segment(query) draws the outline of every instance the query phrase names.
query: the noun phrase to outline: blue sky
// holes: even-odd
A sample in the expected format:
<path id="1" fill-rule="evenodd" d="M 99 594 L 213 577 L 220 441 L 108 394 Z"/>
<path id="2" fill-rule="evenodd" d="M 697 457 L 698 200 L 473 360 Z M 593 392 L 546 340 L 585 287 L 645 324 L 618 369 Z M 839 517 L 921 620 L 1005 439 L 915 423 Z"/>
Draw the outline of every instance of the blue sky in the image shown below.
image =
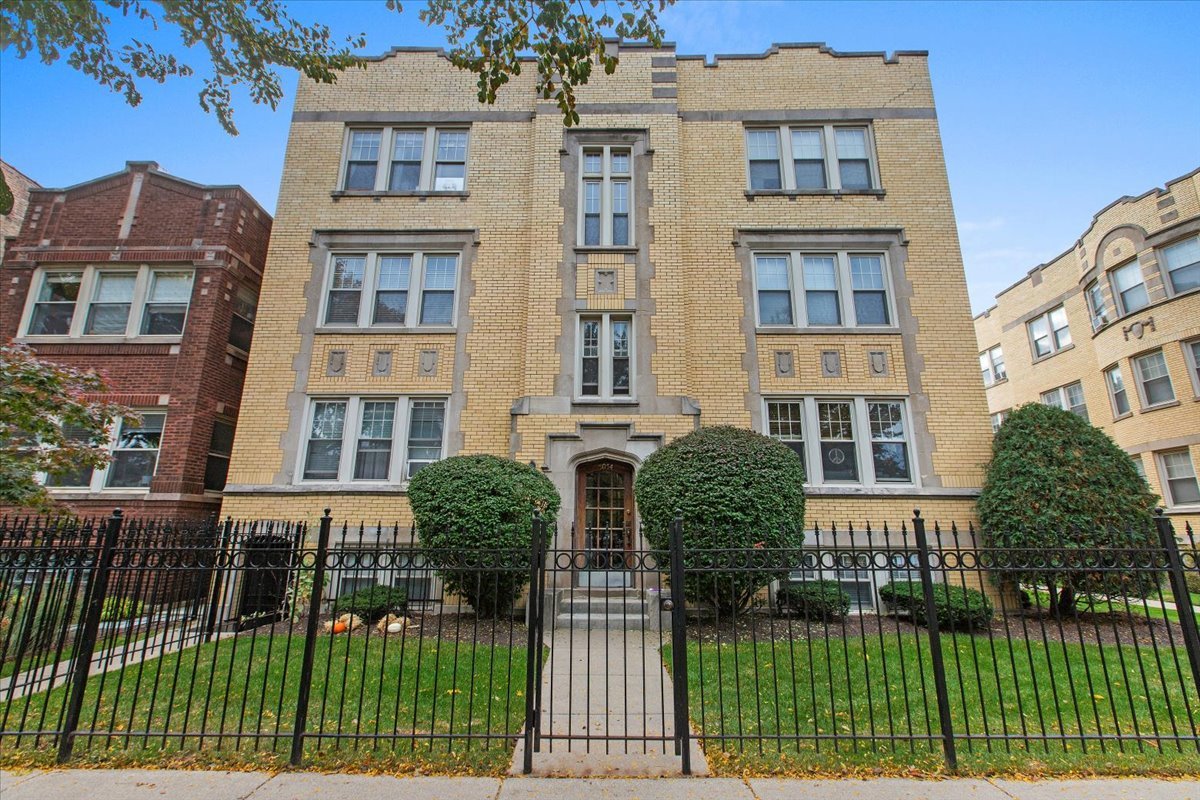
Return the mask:
<path id="1" fill-rule="evenodd" d="M 776 41 L 823 41 L 838 50 L 929 49 L 936 100 L 974 310 L 984 310 L 997 292 L 1073 245 L 1097 211 L 1124 194 L 1139 194 L 1200 166 L 1200 57 L 1195 39 L 1200 28 L 1200 2 L 1007 3 L 715 2 L 691 0 L 669 9 L 664 17 L 667 34 L 682 54 L 760 52 Z M 232 139 L 197 106 L 198 78 L 144 86 L 144 103 L 136 109 L 59 63 L 51 68 L 6 52 L 0 55 L 0 156 L 45 186 L 64 186 L 119 170 L 126 160 L 156 160 L 169 172 L 205 183 L 242 183 L 271 211 L 275 206 L 296 76 L 285 75 L 286 97 L 276 113 L 241 96 L 236 119 L 242 135 Z M 407 0 L 402 16 L 386 12 L 383 0 L 291 1 L 287 6 L 301 19 L 326 21 L 340 36 L 367 32 L 369 54 L 397 44 L 439 45 L 441 34 L 416 20 L 423 0 Z M 172 40 L 123 22 L 118 28 L 170 46 Z M 184 54 L 200 67 L 203 53 Z"/>

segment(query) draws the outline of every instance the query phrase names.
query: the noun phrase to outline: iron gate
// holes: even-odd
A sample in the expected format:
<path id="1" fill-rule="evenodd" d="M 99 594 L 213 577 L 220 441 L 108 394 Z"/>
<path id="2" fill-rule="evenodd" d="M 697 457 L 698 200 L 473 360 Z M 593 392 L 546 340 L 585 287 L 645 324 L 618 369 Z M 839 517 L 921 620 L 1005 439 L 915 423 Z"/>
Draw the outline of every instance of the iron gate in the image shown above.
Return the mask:
<path id="1" fill-rule="evenodd" d="M 538 518 L 534 524 L 534 553 L 530 593 L 529 653 L 536 668 L 527 671 L 527 725 L 525 730 L 523 769 L 527 774 L 533 770 L 534 754 L 573 753 L 655 757 L 675 760 L 684 775 L 691 772 L 683 602 L 672 602 L 670 586 L 682 586 L 681 523 L 672 524 L 670 551 L 648 549 L 640 536 L 613 567 L 627 573 L 627 580 L 610 582 L 589 579 L 599 564 L 589 548 L 554 549 L 546 523 Z"/>

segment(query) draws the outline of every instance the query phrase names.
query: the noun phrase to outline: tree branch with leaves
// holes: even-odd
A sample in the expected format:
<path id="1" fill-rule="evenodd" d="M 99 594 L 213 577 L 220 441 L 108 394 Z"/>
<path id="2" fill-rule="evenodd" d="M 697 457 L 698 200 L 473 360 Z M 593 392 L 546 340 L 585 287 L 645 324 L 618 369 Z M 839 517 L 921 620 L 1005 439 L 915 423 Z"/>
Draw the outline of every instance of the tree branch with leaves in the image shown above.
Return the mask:
<path id="1" fill-rule="evenodd" d="M 38 473 L 61 474 L 88 468 L 102 468 L 110 461 L 108 428 L 118 419 L 137 417 L 124 406 L 95 399 L 109 390 L 106 383 L 96 372 L 76 369 L 38 359 L 31 349 L 22 345 L 0 346 L 0 504 L 47 511 L 53 507 L 49 494 L 37 479 Z"/>

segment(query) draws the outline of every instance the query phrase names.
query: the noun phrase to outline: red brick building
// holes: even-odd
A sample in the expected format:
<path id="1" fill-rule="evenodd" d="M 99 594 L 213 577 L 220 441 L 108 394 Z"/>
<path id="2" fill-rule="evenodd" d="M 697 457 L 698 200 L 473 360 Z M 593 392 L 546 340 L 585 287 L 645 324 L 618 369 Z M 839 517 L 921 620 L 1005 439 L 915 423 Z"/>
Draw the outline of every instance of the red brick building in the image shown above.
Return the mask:
<path id="1" fill-rule="evenodd" d="M 107 513 L 116 506 L 136 516 L 192 517 L 218 513 L 240 401 L 272 219 L 241 186 L 204 186 L 163 173 L 154 162 L 128 162 L 123 171 L 64 189 L 34 188 L 18 235 L 9 239 L 0 272 L 0 338 L 29 344 L 42 359 L 101 371 L 113 389 L 109 398 L 139 411 L 141 423 L 117 422 L 111 436 L 113 460 L 106 469 L 43 477 L 57 500 L 81 514 Z"/>

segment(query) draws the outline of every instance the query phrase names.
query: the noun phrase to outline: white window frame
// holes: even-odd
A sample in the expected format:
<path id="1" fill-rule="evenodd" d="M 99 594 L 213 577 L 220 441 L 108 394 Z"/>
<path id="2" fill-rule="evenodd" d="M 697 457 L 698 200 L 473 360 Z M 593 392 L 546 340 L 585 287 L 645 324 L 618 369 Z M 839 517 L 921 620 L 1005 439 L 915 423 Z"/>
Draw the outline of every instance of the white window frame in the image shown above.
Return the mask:
<path id="1" fill-rule="evenodd" d="M 633 146 L 626 144 L 581 144 L 579 148 L 578 216 L 577 223 L 577 246 L 581 248 L 627 248 L 636 246 L 635 229 L 636 209 L 634 185 L 634 163 Z M 587 184 L 599 182 L 601 191 L 600 202 L 600 241 L 596 244 L 585 244 L 585 188 Z M 628 208 L 626 212 L 628 219 L 628 241 L 623 244 L 613 244 L 613 220 L 615 211 L 613 203 L 613 187 L 614 183 L 623 183 L 628 186 Z M 626 153 L 629 163 L 629 171 L 625 173 L 614 173 L 612 169 L 612 156 L 614 151 Z M 601 151 L 601 173 L 586 172 L 585 161 L 588 151 Z"/>
<path id="2" fill-rule="evenodd" d="M 1183 350 L 1185 362 L 1187 366 L 1193 389 L 1194 397 L 1200 400 L 1200 337 L 1182 341 L 1181 346 Z"/>
<path id="3" fill-rule="evenodd" d="M 1187 475 L 1171 478 L 1169 474 L 1166 460 L 1168 456 L 1183 454 L 1186 458 L 1187 463 L 1191 470 L 1191 479 L 1200 485 L 1200 480 L 1197 476 L 1195 459 L 1187 447 L 1183 448 L 1164 451 L 1155 453 L 1156 464 L 1161 481 L 1161 486 L 1167 506 L 1173 509 L 1178 508 L 1200 508 L 1200 503 L 1191 502 L 1181 503 L 1176 501 L 1170 481 L 1174 480 L 1187 479 Z"/>
<path id="4" fill-rule="evenodd" d="M 1041 393 L 1039 401 L 1046 405 L 1052 405 L 1057 408 L 1074 413 L 1090 423 L 1090 418 L 1086 403 L 1086 395 L 1081 381 L 1075 381 Z M 1071 406 L 1070 401 L 1070 396 L 1068 389 L 1078 385 L 1083 402 L 1077 406 Z M 1047 398 L 1052 396 L 1057 399 L 1057 405 L 1046 402 Z"/>
<path id="5" fill-rule="evenodd" d="M 422 250 L 376 251 L 351 250 L 331 252 L 328 258 L 323 284 L 317 327 L 325 329 L 367 329 L 388 330 L 417 328 L 427 330 L 449 330 L 457 328 L 458 303 L 462 271 L 461 252 L 435 249 L 427 251 Z M 411 258 L 407 301 L 404 324 L 383 323 L 375 324 L 373 320 L 376 294 L 379 290 L 380 260 L 394 257 L 406 257 Z M 331 323 L 326 321 L 335 263 L 337 258 L 364 258 L 363 284 L 360 291 L 358 315 L 355 323 Z M 426 258 L 453 257 L 455 261 L 455 275 L 450 323 L 421 324 L 420 319 L 424 298 L 426 274 Z"/>
<path id="6" fill-rule="evenodd" d="M 1156 252 L 1160 269 L 1162 273 L 1163 283 L 1169 297 L 1173 297 L 1183 294 L 1189 294 L 1195 291 L 1200 287 L 1194 287 L 1178 290 L 1175 286 L 1173 272 L 1196 266 L 1200 261 L 1194 262 L 1178 267 L 1173 270 L 1169 269 L 1166 260 L 1166 251 L 1193 242 L 1200 246 L 1200 235 L 1187 237 L 1163 246 L 1156 248 Z"/>
<path id="7" fill-rule="evenodd" d="M 1006 366 L 1001 345 L 995 345 L 979 354 L 982 379 L 985 387 L 990 387 L 1000 382 L 1007 380 Z"/>
<path id="8" fill-rule="evenodd" d="M 46 486 L 47 491 L 55 494 L 90 493 L 123 494 L 147 494 L 151 491 L 150 487 L 109 487 L 107 483 L 112 460 L 103 466 L 94 468 L 88 486 Z M 161 415 L 163 419 L 163 427 L 155 461 L 155 468 L 151 475 L 151 483 L 157 474 L 166 440 L 166 428 L 168 420 L 167 410 L 163 407 L 135 409 L 134 414 L 143 417 L 147 415 Z M 106 449 L 111 458 L 116 452 L 116 446 L 124 420 L 119 418 L 112 422 L 107 432 L 108 438 Z M 36 480 L 44 486 L 49 479 L 48 473 L 37 473 Z"/>
<path id="9" fill-rule="evenodd" d="M 331 484 L 362 486 L 407 486 L 409 428 L 414 402 L 443 402 L 443 433 L 439 460 L 446 457 L 446 444 L 449 415 L 449 399 L 444 395 L 355 395 L 319 394 L 308 396 L 300 445 L 297 457 L 294 480 L 296 485 L 327 485 Z M 363 404 L 373 402 L 395 402 L 388 476 L 386 479 L 354 479 L 354 472 L 357 444 L 361 431 Z M 323 402 L 341 402 L 347 404 L 343 425 L 337 479 L 304 478 L 307 465 L 308 447 L 316 405 Z"/>
<path id="10" fill-rule="evenodd" d="M 575 372 L 574 391 L 575 403 L 627 403 L 636 402 L 637 370 L 636 316 L 628 311 L 611 312 L 592 311 L 582 311 L 577 314 L 576 325 Z M 599 359 L 599 395 L 583 395 L 583 329 L 585 321 L 597 318 L 601 319 Z M 613 373 L 612 366 L 613 355 L 612 346 L 612 323 L 614 319 L 627 322 L 629 326 L 629 379 L 630 391 L 628 395 L 613 395 L 612 390 Z"/>
<path id="11" fill-rule="evenodd" d="M 881 188 L 877 152 L 872 123 L 866 122 L 827 123 L 814 122 L 785 125 L 748 125 L 743 135 L 745 179 L 748 194 L 767 194 L 784 192 L 821 194 L 836 193 L 860 193 L 879 192 Z M 793 157 L 792 130 L 822 130 L 822 143 L 826 188 L 797 188 L 795 177 L 795 161 Z M 836 143 L 836 133 L 838 129 L 864 129 L 871 187 L 843 189 L 841 179 Z M 775 131 L 781 176 L 781 189 L 754 189 L 751 180 L 749 143 L 751 131 L 761 131 L 766 130 Z"/>
<path id="12" fill-rule="evenodd" d="M 1070 324 L 1064 304 L 1060 304 L 1028 320 L 1025 326 L 1033 360 L 1035 362 L 1049 358 L 1073 346 L 1073 337 L 1070 331 Z M 1050 349 L 1047 353 L 1039 354 L 1037 348 L 1034 327 L 1039 322 L 1045 323 Z M 1061 310 L 1066 323 L 1062 328 L 1055 328 L 1051 318 L 1054 313 Z M 1067 343 L 1060 345 L 1058 331 L 1065 331 L 1068 338 Z"/>
<path id="13" fill-rule="evenodd" d="M 803 328 L 828 331 L 849 328 L 861 328 L 869 330 L 892 331 L 898 328 L 894 284 L 888 254 L 884 251 L 873 251 L 862 249 L 830 250 L 806 249 L 790 251 L 757 251 L 752 254 L 752 272 L 754 284 L 753 305 L 757 327 L 772 330 Z M 840 325 L 809 324 L 803 266 L 805 257 L 834 258 Z M 880 259 L 884 284 L 885 306 L 888 316 L 887 324 L 858 323 L 855 307 L 851 263 L 851 257 L 868 257 Z M 762 322 L 759 305 L 758 258 L 782 258 L 787 260 L 792 321 L 791 325 L 766 323 Z"/>
<path id="14" fill-rule="evenodd" d="M 471 129 L 469 125 L 451 124 L 447 125 L 399 125 L 393 126 L 351 125 L 346 128 L 336 186 L 338 192 L 348 194 L 382 193 L 387 194 L 429 193 L 459 194 L 469 191 L 469 166 L 471 162 Z M 419 132 L 423 133 L 421 171 L 417 189 L 389 190 L 389 185 L 396 133 Z M 437 161 L 437 137 L 440 132 L 461 132 L 467 134 L 467 146 L 463 162 L 464 166 L 463 188 L 459 189 L 438 190 L 435 186 L 435 168 Z M 380 147 L 375 169 L 374 189 L 346 189 L 353 134 L 357 132 L 380 132 Z"/>
<path id="15" fill-rule="evenodd" d="M 764 397 L 762 403 L 762 423 L 764 435 L 771 436 L 769 425 L 770 403 L 800 403 L 802 412 L 802 433 L 805 452 L 806 487 L 863 487 L 875 489 L 902 487 L 907 490 L 921 485 L 911 410 L 906 396 L 867 395 L 850 396 L 842 395 L 770 395 Z M 855 451 L 858 461 L 859 481 L 828 481 L 824 478 L 821 460 L 818 404 L 827 402 L 851 403 Z M 870 403 L 899 403 L 905 433 L 904 440 L 910 476 L 908 481 L 882 480 L 876 478 L 868 407 Z"/>
<path id="16" fill-rule="evenodd" d="M 1151 304 L 1149 293 L 1145 281 L 1145 275 L 1139 259 L 1136 257 L 1108 271 L 1108 277 L 1118 318 L 1140 311 Z M 1146 302 L 1136 308 L 1131 309 L 1126 307 L 1122 291 L 1117 284 L 1116 274 L 1130 268 L 1136 272 L 1138 279 L 1138 283 L 1123 291 L 1130 291 L 1137 286 L 1141 286 L 1146 297 Z"/>
<path id="17" fill-rule="evenodd" d="M 1136 385 L 1140 404 L 1143 411 L 1172 406 L 1178 402 L 1178 395 L 1174 388 L 1174 382 L 1170 375 L 1170 369 L 1164 349 L 1160 348 L 1155 350 L 1148 351 L 1131 357 L 1130 361 Z M 1145 390 L 1140 361 L 1156 354 L 1159 355 L 1162 359 L 1172 397 L 1168 400 L 1153 404 L 1149 403 Z"/>
<path id="18" fill-rule="evenodd" d="M 1120 363 L 1115 363 L 1104 370 L 1104 379 L 1114 420 L 1126 417 L 1132 413 L 1133 409 L 1129 394 L 1129 384 L 1125 381 L 1122 367 Z M 1120 410 L 1117 403 L 1117 397 L 1118 392 L 1124 395 L 1126 408 L 1124 412 Z M 1120 380 L 1121 386 L 1119 390 L 1116 386 L 1115 377 Z"/>
<path id="19" fill-rule="evenodd" d="M 36 342 L 75 339 L 85 342 L 110 342 L 131 339 L 150 342 L 179 342 L 186 334 L 192 299 L 195 289 L 195 268 L 175 265 L 88 265 L 84 266 L 55 266 L 36 269 L 32 277 L 19 328 L 19 338 Z M 187 273 L 192 281 L 181 334 L 141 334 L 141 330 L 151 283 L 156 273 Z M 47 276 L 65 273 L 83 273 L 70 326 L 66 334 L 30 334 L 29 330 L 37 300 Z M 130 308 L 123 333 L 89 334 L 84 333 L 89 313 L 100 278 L 103 274 L 131 274 L 136 277 L 130 300 Z"/>
<path id="20" fill-rule="evenodd" d="M 992 430 L 994 435 L 998 433 L 1000 428 L 1011 412 L 1011 409 L 1006 409 L 990 415 Z"/>
<path id="21" fill-rule="evenodd" d="M 1109 312 L 1103 292 L 1103 287 L 1099 279 L 1090 282 L 1085 288 L 1084 292 L 1090 316 L 1093 331 L 1097 331 L 1110 323 Z"/>

